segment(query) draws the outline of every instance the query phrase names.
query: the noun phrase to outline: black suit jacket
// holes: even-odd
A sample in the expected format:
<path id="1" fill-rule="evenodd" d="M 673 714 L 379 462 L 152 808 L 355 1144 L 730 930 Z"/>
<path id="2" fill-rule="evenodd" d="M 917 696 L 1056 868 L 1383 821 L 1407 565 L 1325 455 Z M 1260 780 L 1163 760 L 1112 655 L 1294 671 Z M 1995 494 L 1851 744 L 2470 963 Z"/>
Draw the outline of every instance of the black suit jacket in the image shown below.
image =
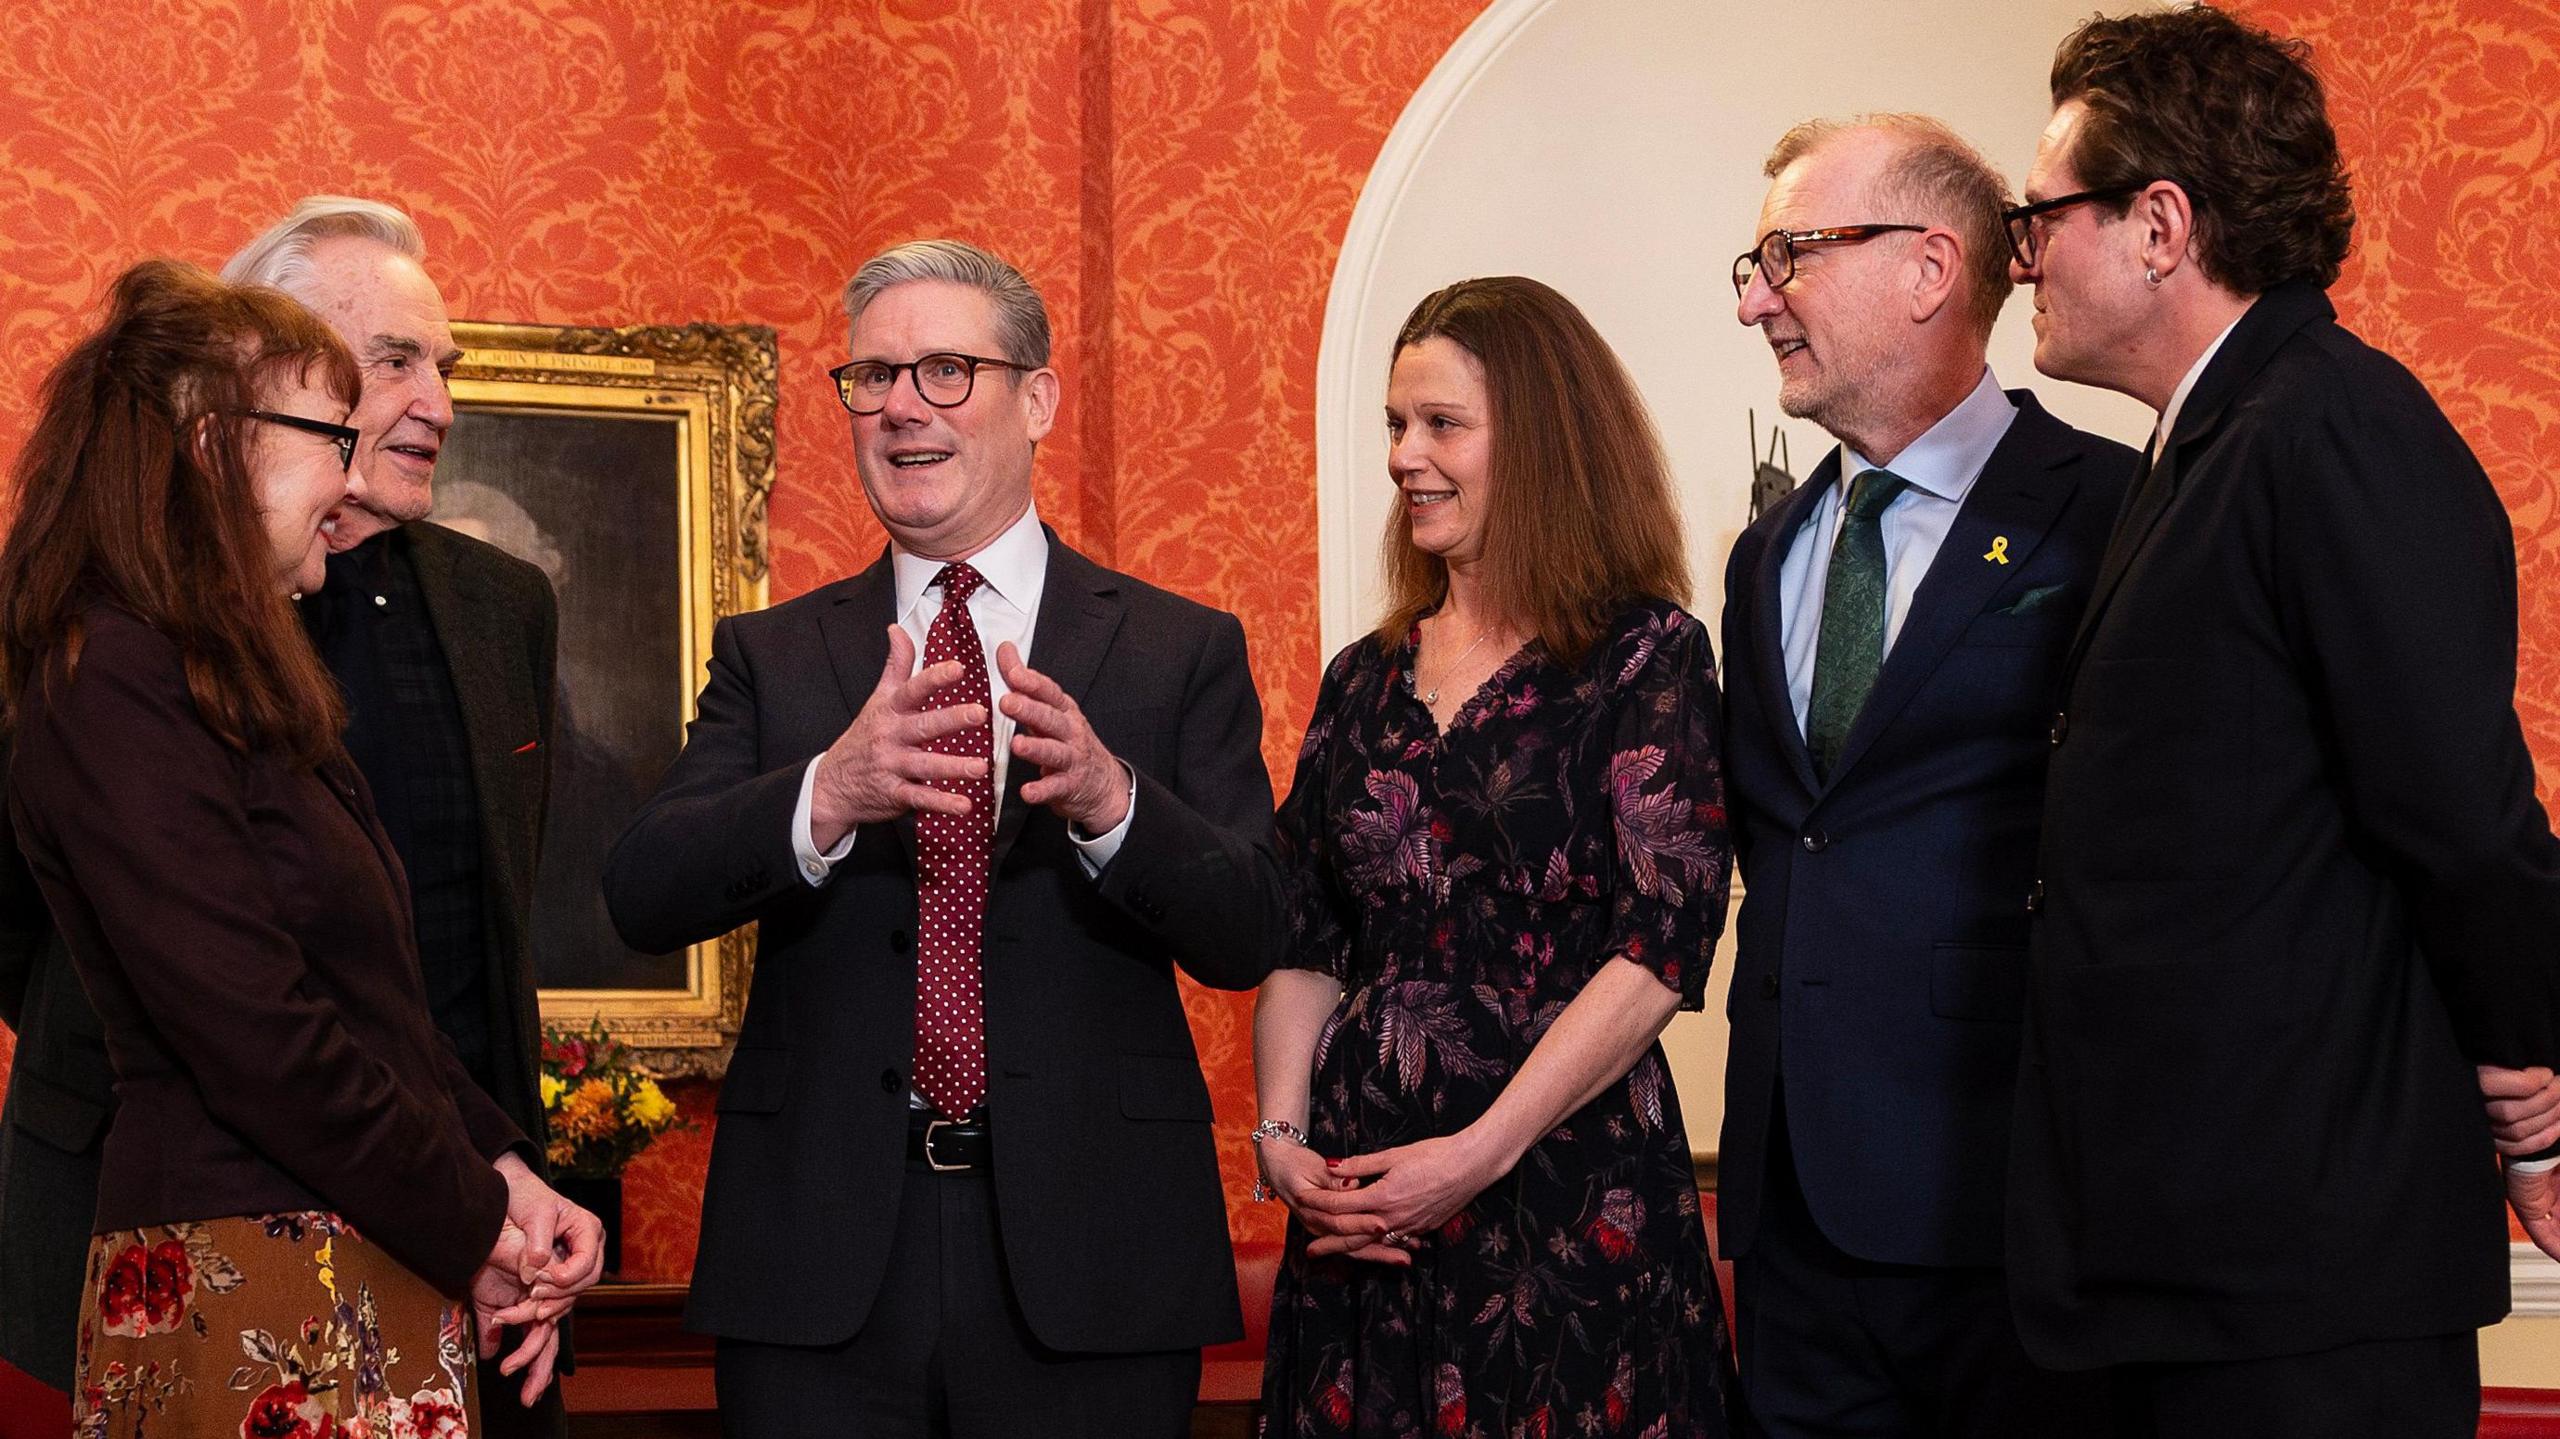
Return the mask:
<path id="1" fill-rule="evenodd" d="M 1083 871 L 1061 819 L 1020 799 L 1034 766 L 1013 759 L 997 824 L 983 962 L 992 1180 L 1012 1287 L 1032 1334 L 1059 1351 L 1122 1352 L 1193 1348 L 1238 1337 L 1241 1327 L 1206 1090 L 1174 977 L 1177 967 L 1213 988 L 1249 989 L 1269 971 L 1282 930 L 1260 716 L 1237 620 L 1093 564 L 1052 537 L 1028 661 L 1074 696 L 1104 743 L 1138 772 L 1136 808 L 1121 849 L 1098 881 Z M 722 1091 L 687 1323 L 702 1332 L 767 1343 L 834 1344 L 861 1329 L 883 1274 L 905 1167 L 915 986 L 912 820 L 865 826 L 822 888 L 802 879 L 790 837 L 803 770 L 852 720 L 879 680 L 895 603 L 887 553 L 862 573 L 770 610 L 722 620 L 688 745 L 608 861 L 605 890 L 617 925 L 636 948 L 665 951 L 757 921 L 760 947 L 742 1031 Z"/>
<path id="2" fill-rule="evenodd" d="M 16 1033 L 5 1101 L 0 1101 L 0 1359 L 59 1390 L 71 1387 L 79 1287 L 96 1203 L 100 1143 L 111 1111 L 113 1078 L 100 1026 L 18 845 L 4 805 L 0 805 L 0 1018 Z M 0 745 L 0 774 L 6 774 L 7 748 Z"/>
<path id="3" fill-rule="evenodd" d="M 2560 1062 L 2560 865 L 2515 713 L 2516 573 L 2510 522 L 2481 468 L 2414 376 L 2337 325 L 2325 296 L 2305 284 L 2261 295 L 2198 379 L 2155 473 L 2136 486 L 2066 668 L 2067 727 L 2049 769 L 2031 1004 L 2013 1150 L 2010 1270 L 2023 1339 L 2048 1364 L 2234 1360 L 2473 1329 L 2505 1314 L 2507 1261 L 2500 1184 L 2471 1065 Z"/>
<path id="4" fill-rule="evenodd" d="M 460 703 L 479 812 L 484 898 L 484 981 L 492 1000 L 495 1100 L 540 1149 L 547 1134 L 538 1078 L 539 1021 L 532 912 L 555 734 L 557 607 L 549 582 L 539 568 L 475 539 L 423 520 L 406 525 L 392 537 L 406 547 Z"/>
<path id="5" fill-rule="evenodd" d="M 2026 978 L 2027 910 L 2058 672 L 2137 456 L 2050 417 L 2027 391 L 2010 392 L 2019 412 L 1977 478 L 1922 584 L 1829 782 L 1818 782 L 1790 700 L 1782 638 L 1780 565 L 1808 514 L 1841 472 L 1837 448 L 1796 491 L 1743 533 L 1728 562 L 1725 626 L 1728 797 L 1743 871 L 1719 1185 L 1721 1238 L 1728 1254 L 1748 1252 L 1758 1228 L 1782 1053 L 1789 1147 L 1809 1205 L 1833 1243 L 1865 1259 L 1896 1264 L 1987 1267 L 2001 1262 L 2004 1178 Z"/>
<path id="6" fill-rule="evenodd" d="M 57 1388 L 71 1384 L 79 1280 L 96 1205 L 101 1142 L 114 1108 L 113 1078 L 99 1021 L 37 899 L 12 840 L 0 860 L 0 1002 L 18 1040 L 0 1123 L 0 1358 Z M 539 569 L 490 546 L 431 523 L 418 521 L 393 537 L 407 547 L 462 708 L 480 806 L 489 984 L 513 1030 L 506 1048 L 512 1062 L 491 1099 L 532 1142 L 537 1169 L 545 1128 L 536 1069 L 535 979 L 530 944 L 530 908 L 551 748 L 557 621 L 552 591 Z"/>

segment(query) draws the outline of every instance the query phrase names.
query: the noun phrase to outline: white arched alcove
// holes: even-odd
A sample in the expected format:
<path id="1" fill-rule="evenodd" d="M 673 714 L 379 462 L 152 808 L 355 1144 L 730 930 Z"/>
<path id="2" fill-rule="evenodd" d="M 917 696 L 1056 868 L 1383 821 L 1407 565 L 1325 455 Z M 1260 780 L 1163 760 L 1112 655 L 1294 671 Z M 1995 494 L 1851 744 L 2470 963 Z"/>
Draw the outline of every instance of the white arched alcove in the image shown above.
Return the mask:
<path id="1" fill-rule="evenodd" d="M 1629 364 L 1659 425 L 1681 489 L 1701 619 L 1719 619 L 1724 555 L 1746 521 L 1751 458 L 1748 418 L 1756 410 L 1762 444 L 1777 423 L 1775 368 L 1760 334 L 1737 324 L 1728 266 L 1756 238 L 1764 155 L 1789 125 L 1811 116 L 1894 110 L 1936 114 L 1975 142 L 2018 184 L 2048 113 L 2046 77 L 2055 44 L 2089 12 L 2089 0 L 1852 0 L 1808 11 L 1713 0 L 1495 0 L 1436 66 L 1392 131 L 1352 217 L 1330 293 L 1316 379 L 1323 644 L 1328 656 L 1371 624 L 1378 609 L 1377 544 L 1389 507 L 1381 408 L 1393 334 L 1413 303 L 1435 288 L 1467 276 L 1516 272 L 1546 280 L 1578 303 Z M 2122 397 L 2045 380 L 2033 371 L 2028 295 L 2019 294 L 1995 336 L 1990 360 L 2005 386 L 2030 387 L 2063 419 L 2136 443 L 2149 432 L 2149 412 Z M 1720 1122 L 1725 955 L 1707 1014 L 1680 1018 L 1667 1038 L 1694 1146 L 1711 1152 Z M 1831 442 L 1809 423 L 1784 421 L 1794 473 L 1807 474 Z M 1838 224 L 1894 218 L 1840 215 Z"/>

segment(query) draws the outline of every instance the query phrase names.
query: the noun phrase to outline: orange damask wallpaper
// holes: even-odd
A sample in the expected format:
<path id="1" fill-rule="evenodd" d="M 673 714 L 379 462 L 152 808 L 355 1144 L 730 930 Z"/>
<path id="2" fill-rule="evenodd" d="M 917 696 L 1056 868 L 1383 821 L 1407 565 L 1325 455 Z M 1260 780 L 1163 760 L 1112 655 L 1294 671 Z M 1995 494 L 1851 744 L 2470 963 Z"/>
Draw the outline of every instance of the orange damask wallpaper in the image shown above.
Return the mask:
<path id="1" fill-rule="evenodd" d="M 2560 442 L 2560 247 L 2551 244 L 2553 197 L 2560 192 L 2560 5 L 2547 0 L 2419 0 L 2383 7 L 2345 5 L 2331 0 L 2258 0 L 2245 8 L 2263 23 L 2310 42 L 2327 85 L 2331 112 L 2355 171 L 2356 248 L 2333 295 L 2345 324 L 2412 366 L 2474 449 L 2508 505 L 2518 547 L 2521 620 L 2518 706 L 2542 774 L 2546 806 L 2560 777 L 2560 494 L 2553 468 Z"/>
<path id="2" fill-rule="evenodd" d="M 0 453 L 14 456 L 37 381 L 117 271 L 149 253 L 216 263 L 306 192 L 329 189 L 390 198 L 415 212 L 456 316 L 567 323 L 707 320 L 772 324 L 781 334 L 780 485 L 770 510 L 777 600 L 866 564 L 882 540 L 853 483 L 826 366 L 842 356 L 838 290 L 852 266 L 887 243 L 938 232 L 984 242 L 1024 267 L 1050 299 L 1069 404 L 1037 471 L 1040 509 L 1066 539 L 1111 564 L 1243 615 L 1268 715 L 1265 752 L 1282 781 L 1317 675 L 1312 373 L 1332 261 L 1361 183 L 1403 103 L 1484 0 L 1416 0 L 1387 12 L 1353 0 L 446 0 L 111 0 L 112 24 L 92 2 L 22 0 L 0 55 Z M 688 1273 L 708 1129 L 664 1140 L 629 1176 L 626 1264 L 636 1278 Z M 1241 1203 L 1250 1178 L 1250 998 L 1190 991 L 1192 1017 L 1219 1106 L 1221 1150 L 1242 1229 L 1276 1233 L 1274 1216 Z M 708 1123 L 708 1088 L 694 1085 L 678 1099 Z"/>

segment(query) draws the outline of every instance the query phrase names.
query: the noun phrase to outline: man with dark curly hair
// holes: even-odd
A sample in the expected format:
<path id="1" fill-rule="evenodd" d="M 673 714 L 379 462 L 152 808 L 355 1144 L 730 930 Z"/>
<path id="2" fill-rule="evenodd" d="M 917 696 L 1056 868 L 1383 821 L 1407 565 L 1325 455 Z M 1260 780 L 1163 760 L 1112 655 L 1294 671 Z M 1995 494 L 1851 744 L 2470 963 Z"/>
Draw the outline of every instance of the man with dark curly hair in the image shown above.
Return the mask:
<path id="1" fill-rule="evenodd" d="M 2560 1060 L 2560 861 L 2514 707 L 2517 572 L 2509 519 L 2476 459 L 2414 376 L 2337 324 L 2328 299 L 2354 226 L 2349 183 L 2306 48 L 2202 7 L 2090 21 L 2063 42 L 2050 78 L 2055 110 L 2009 227 L 2017 280 L 2034 286 L 2039 369 L 2138 397 L 2161 416 L 2068 657 L 2051 737 L 2029 1011 L 2012 1156 L 2007 1256 L 2022 1341 L 2042 1363 L 2104 1371 L 2128 1434 L 2471 1436 L 2478 1411 L 2477 1330 L 2508 1310 L 2500 1179 L 2536 1243 L 2559 1255 L 2551 1065 Z"/>

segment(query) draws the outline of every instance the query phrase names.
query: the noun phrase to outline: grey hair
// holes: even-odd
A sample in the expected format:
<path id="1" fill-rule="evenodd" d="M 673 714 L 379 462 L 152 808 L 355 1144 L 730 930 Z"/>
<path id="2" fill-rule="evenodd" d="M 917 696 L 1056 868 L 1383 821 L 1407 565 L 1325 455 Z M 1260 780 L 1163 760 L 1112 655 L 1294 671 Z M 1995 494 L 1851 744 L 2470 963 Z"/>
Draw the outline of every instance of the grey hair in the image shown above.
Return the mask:
<path id="1" fill-rule="evenodd" d="M 1861 115 L 1848 120 L 1814 119 L 1795 125 L 1779 141 L 1764 164 L 1764 173 L 1773 180 L 1790 165 L 1842 137 L 1859 132 L 1881 132 L 1901 141 L 1901 149 L 1878 174 L 1869 202 L 1890 210 L 1864 222 L 1908 222 L 1921 215 L 1956 231 L 1962 240 L 1964 266 L 1971 282 L 1965 304 L 1975 328 L 1987 337 L 2014 287 L 2008 272 L 2010 249 L 2002 213 L 2011 203 L 2005 178 L 1974 146 L 1941 120 L 1927 115 L 1886 112 Z"/>
<path id="2" fill-rule="evenodd" d="M 379 201 L 325 194 L 305 197 L 286 217 L 240 250 L 224 265 L 220 276 L 228 283 L 266 286 L 303 299 L 312 274 L 311 250 L 322 240 L 346 235 L 373 240 L 414 261 L 424 262 L 426 247 L 419 226 L 403 212 Z"/>
<path id="3" fill-rule="evenodd" d="M 995 309 L 1001 358 L 1035 368 L 1048 364 L 1052 343 L 1048 314 L 1040 294 L 1012 264 L 975 245 L 952 239 L 923 239 L 900 244 L 878 254 L 858 268 L 846 285 L 842 297 L 849 325 L 855 324 L 872 300 L 889 289 L 911 283 L 934 281 L 965 285 L 987 295 Z"/>

